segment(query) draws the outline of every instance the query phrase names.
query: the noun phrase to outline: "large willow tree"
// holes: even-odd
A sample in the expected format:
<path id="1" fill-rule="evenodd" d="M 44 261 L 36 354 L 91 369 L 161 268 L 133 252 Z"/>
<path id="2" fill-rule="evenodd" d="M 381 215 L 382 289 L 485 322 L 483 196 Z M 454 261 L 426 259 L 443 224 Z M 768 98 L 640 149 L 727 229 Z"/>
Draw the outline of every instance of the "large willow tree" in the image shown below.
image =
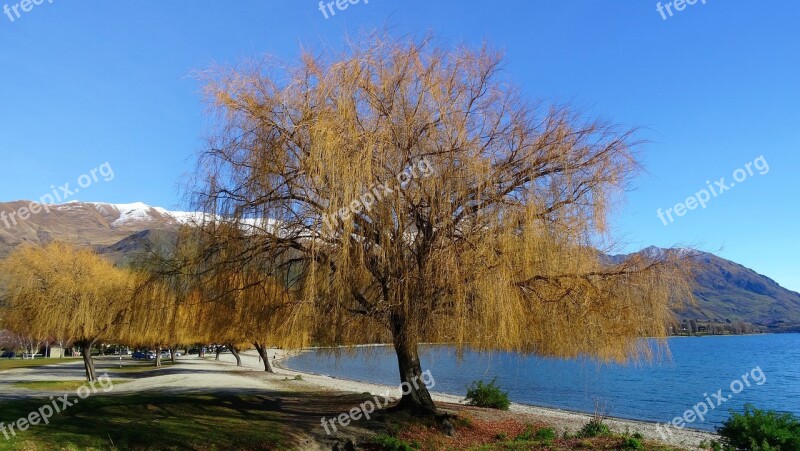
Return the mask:
<path id="1" fill-rule="evenodd" d="M 44 340 L 50 337 L 66 337 L 82 348 L 87 380 L 96 382 L 97 376 L 91 354 L 92 347 L 102 338 L 116 338 L 117 330 L 129 309 L 133 286 L 132 276 L 88 249 L 80 249 L 57 241 L 44 247 L 24 246 L 15 251 L 5 260 L 0 263 L 0 272 L 6 292 L 2 327 Z"/>
<path id="2" fill-rule="evenodd" d="M 615 265 L 600 252 L 611 243 L 606 220 L 614 199 L 637 169 L 630 133 L 601 121 L 587 120 L 564 107 L 533 105 L 501 74 L 501 57 L 489 50 L 443 49 L 431 41 L 395 40 L 373 35 L 341 53 L 317 57 L 305 52 L 295 65 L 266 60 L 251 66 L 223 70 L 208 79 L 207 93 L 219 113 L 219 128 L 200 159 L 198 202 L 204 210 L 247 231 L 217 238 L 228 243 L 238 239 L 237 254 L 225 261 L 231 268 L 244 267 L 255 259 L 270 260 L 277 269 L 293 275 L 290 280 L 314 310 L 314 341 L 320 344 L 354 344 L 390 340 L 397 354 L 401 382 L 411 382 L 422 374 L 417 345 L 421 342 L 446 342 L 481 350 L 506 350 L 560 357 L 590 356 L 618 362 L 651 355 L 641 336 L 664 337 L 672 303 L 686 295 L 685 273 L 673 261 L 633 258 Z M 410 384 L 413 390 L 402 397 L 399 407 L 430 413 L 436 409 L 425 386 Z"/>

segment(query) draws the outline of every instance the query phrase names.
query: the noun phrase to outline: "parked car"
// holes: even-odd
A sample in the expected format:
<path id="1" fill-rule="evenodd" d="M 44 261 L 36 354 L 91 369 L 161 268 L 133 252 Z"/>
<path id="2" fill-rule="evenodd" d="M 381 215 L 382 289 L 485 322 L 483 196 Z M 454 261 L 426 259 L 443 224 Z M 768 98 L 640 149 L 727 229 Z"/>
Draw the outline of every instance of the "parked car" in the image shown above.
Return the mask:
<path id="1" fill-rule="evenodd" d="M 147 354 L 143 352 L 135 352 L 132 354 L 132 358 L 135 360 L 143 360 L 147 359 Z"/>
<path id="2" fill-rule="evenodd" d="M 14 351 L 4 351 L 0 357 L 0 358 L 4 358 L 11 359 L 15 358 L 16 355 Z"/>

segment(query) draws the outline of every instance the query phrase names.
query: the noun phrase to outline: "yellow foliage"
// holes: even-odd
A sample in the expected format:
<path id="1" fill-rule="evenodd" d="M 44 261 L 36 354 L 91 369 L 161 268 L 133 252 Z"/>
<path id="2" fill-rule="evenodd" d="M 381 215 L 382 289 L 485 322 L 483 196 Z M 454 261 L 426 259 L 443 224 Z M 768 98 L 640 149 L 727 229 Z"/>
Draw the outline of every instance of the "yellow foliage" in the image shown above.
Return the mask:
<path id="1" fill-rule="evenodd" d="M 91 342 L 101 337 L 114 338 L 117 325 L 124 319 L 132 292 L 132 279 L 129 273 L 116 267 L 90 250 L 76 248 L 65 243 L 55 242 L 43 247 L 25 246 L 18 249 L 0 264 L 0 273 L 6 292 L 6 303 L 3 316 L 3 327 L 42 339 L 56 337 Z"/>

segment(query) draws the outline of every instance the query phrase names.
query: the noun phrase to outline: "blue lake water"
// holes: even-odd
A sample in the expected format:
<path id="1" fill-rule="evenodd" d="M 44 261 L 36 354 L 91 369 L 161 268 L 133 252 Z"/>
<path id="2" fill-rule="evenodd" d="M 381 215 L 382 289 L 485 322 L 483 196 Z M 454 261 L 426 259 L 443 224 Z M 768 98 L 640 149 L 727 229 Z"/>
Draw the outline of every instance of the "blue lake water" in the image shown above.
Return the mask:
<path id="1" fill-rule="evenodd" d="M 560 360 L 506 353 L 483 354 L 467 351 L 459 361 L 451 346 L 425 346 L 420 348 L 423 370 L 430 370 L 435 380 L 433 391 L 464 396 L 468 383 L 478 379 L 488 381 L 494 378 L 514 402 L 592 413 L 598 402 L 609 416 L 659 422 L 668 422 L 709 398 L 715 409 L 710 409 L 704 421 L 695 420 L 689 427 L 712 430 L 728 417 L 730 408 L 741 412 L 744 403 L 754 403 L 758 408 L 790 412 L 800 416 L 800 334 L 777 334 L 775 335 L 675 338 L 669 340 L 671 355 L 651 363 L 632 365 L 600 364 L 586 360 Z M 318 373 L 347 379 L 391 385 L 400 384 L 396 360 L 392 348 L 371 346 L 335 356 L 328 351 L 307 352 L 290 359 L 286 365 L 298 371 Z M 721 398 L 713 396 L 721 389 Z"/>

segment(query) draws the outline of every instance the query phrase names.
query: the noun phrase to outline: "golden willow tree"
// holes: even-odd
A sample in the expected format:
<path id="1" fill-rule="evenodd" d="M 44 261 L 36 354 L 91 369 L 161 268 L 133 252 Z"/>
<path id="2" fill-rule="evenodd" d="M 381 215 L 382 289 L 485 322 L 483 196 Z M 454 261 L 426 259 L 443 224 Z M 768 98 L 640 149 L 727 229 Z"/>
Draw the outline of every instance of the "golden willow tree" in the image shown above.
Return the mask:
<path id="1" fill-rule="evenodd" d="M 155 367 L 161 366 L 161 350 L 169 349 L 173 357 L 177 344 L 196 342 L 205 339 L 204 328 L 196 323 L 199 307 L 202 303 L 196 292 L 189 292 L 175 285 L 175 279 L 165 280 L 154 277 L 153 273 L 140 272 L 136 274 L 136 291 L 131 300 L 124 324 L 120 325 L 118 335 L 120 340 L 135 346 L 156 349 Z"/>
<path id="2" fill-rule="evenodd" d="M 273 372 L 267 353 L 268 346 L 276 346 L 294 348 L 308 345 L 311 304 L 298 302 L 298 296 L 290 291 L 288 282 L 276 279 L 281 273 L 261 264 L 273 265 L 273 261 L 254 258 L 233 268 L 227 261 L 234 259 L 241 264 L 244 255 L 240 246 L 251 233 L 247 227 L 231 224 L 221 217 L 214 220 L 186 227 L 180 233 L 174 251 L 152 250 L 134 264 L 138 271 L 137 288 L 123 332 L 123 341 L 160 349 L 163 344 L 199 342 L 226 344 L 241 366 L 239 351 L 243 344 L 251 343 L 261 356 L 266 371 Z"/>
<path id="3" fill-rule="evenodd" d="M 336 345 L 391 341 L 397 354 L 401 382 L 408 382 L 412 392 L 403 395 L 398 407 L 431 414 L 436 408 L 421 380 L 419 342 L 445 342 L 480 350 L 504 350 L 567 358 L 583 356 L 619 361 L 651 356 L 652 350 L 640 337 L 664 337 L 673 304 L 687 295 L 687 275 L 668 252 L 659 260 L 635 257 L 618 264 L 603 256 L 610 240 L 606 219 L 613 202 L 637 169 L 631 134 L 601 121 L 587 120 L 564 107 L 530 104 L 500 72 L 502 57 L 490 50 L 444 49 L 427 40 L 395 40 L 373 35 L 337 54 L 317 58 L 306 52 L 295 65 L 270 60 L 222 71 L 209 78 L 206 92 L 219 113 L 219 127 L 199 162 L 198 205 L 208 213 L 250 229 L 248 234 L 219 234 L 219 240 L 238 243 L 225 263 L 234 271 L 260 259 L 291 273 L 290 286 L 302 291 L 301 301 L 314 306 L 315 343 Z"/>
<path id="4" fill-rule="evenodd" d="M 68 338 L 82 349 L 87 380 L 96 382 L 97 376 L 91 354 L 92 347 L 101 339 L 115 337 L 117 325 L 123 320 L 128 309 L 133 286 L 131 275 L 89 250 L 76 248 L 63 243 L 55 242 L 43 247 L 23 246 L 0 263 L 0 273 L 6 292 L 3 319 L 3 328 L 42 339 L 55 336 Z"/>
<path id="5" fill-rule="evenodd" d="M 195 277 L 188 269 L 192 248 L 185 243 L 192 243 L 190 229 L 185 228 L 180 231 L 175 250 L 166 251 L 163 249 L 151 248 L 133 263 L 136 276 L 136 292 L 131 301 L 130 310 L 124 326 L 120 330 L 122 341 L 138 346 L 156 349 L 155 366 L 161 366 L 161 349 L 169 349 L 174 361 L 176 345 L 206 340 L 208 327 L 204 323 L 197 321 L 204 303 Z"/>
<path id="6" fill-rule="evenodd" d="M 313 314 L 312 303 L 302 302 L 302 297 L 291 288 L 292 282 L 288 280 L 292 265 L 276 265 L 274 258 L 267 258 L 261 253 L 252 251 L 251 246 L 261 238 L 258 230 L 253 229 L 252 222 L 233 223 L 222 218 L 216 218 L 197 230 L 195 245 L 203 250 L 195 256 L 195 264 L 190 265 L 200 284 L 201 290 L 207 301 L 201 309 L 202 321 L 214 341 L 228 344 L 239 363 L 238 344 L 251 343 L 256 349 L 267 372 L 274 372 L 269 360 L 267 348 L 274 346 L 294 348 L 308 346 Z"/>

